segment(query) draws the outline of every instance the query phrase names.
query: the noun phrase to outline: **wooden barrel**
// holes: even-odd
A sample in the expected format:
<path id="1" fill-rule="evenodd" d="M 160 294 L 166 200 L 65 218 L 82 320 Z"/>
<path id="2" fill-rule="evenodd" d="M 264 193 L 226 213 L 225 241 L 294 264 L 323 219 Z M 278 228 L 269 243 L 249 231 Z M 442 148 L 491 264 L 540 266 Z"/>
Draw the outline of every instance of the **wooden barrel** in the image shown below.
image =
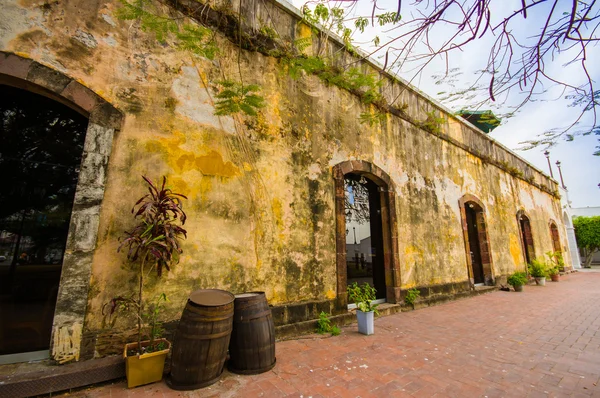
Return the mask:
<path id="1" fill-rule="evenodd" d="M 223 370 L 232 329 L 234 303 L 234 296 L 229 292 L 213 289 L 194 291 L 190 296 L 185 307 L 174 338 L 171 365 L 171 371 L 166 383 L 172 388 L 178 390 L 189 390 L 201 388 L 214 383 L 218 380 Z"/>
<path id="2" fill-rule="evenodd" d="M 275 367 L 275 332 L 273 320 L 264 292 L 250 292 L 235 296 L 234 306 L 233 329 L 229 347 L 229 354 L 228 369 L 234 373 L 243 374 L 257 374 L 265 372 Z"/>

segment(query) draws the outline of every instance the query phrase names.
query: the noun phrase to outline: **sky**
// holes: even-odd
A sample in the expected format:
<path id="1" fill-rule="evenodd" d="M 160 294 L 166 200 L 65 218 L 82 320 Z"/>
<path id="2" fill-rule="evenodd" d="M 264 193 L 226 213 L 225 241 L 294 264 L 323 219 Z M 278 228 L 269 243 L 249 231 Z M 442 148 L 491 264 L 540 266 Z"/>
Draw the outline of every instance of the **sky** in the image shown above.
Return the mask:
<path id="1" fill-rule="evenodd" d="M 542 147 L 526 150 L 520 150 L 523 141 L 535 139 L 537 135 L 552 128 L 569 125 L 577 116 L 581 109 L 567 106 L 572 102 L 564 98 L 564 92 L 548 85 L 542 88 L 548 92 L 536 101 L 528 103 L 513 117 L 503 119 L 501 125 L 492 132 L 490 136 L 544 172 L 549 175 L 548 162 Z M 549 149 L 554 178 L 561 184 L 556 161 L 560 161 L 564 183 L 568 190 L 572 207 L 600 206 L 600 156 L 594 156 L 595 147 L 599 145 L 598 136 L 577 136 L 570 142 L 560 139 L 556 145 Z M 449 69 L 456 68 L 458 75 L 453 83 L 454 87 L 444 84 L 437 84 L 434 76 L 445 75 L 446 61 L 439 57 L 426 66 L 419 75 L 413 70 L 416 64 L 403 66 L 397 73 L 425 93 L 438 101 L 447 96 L 441 93 L 469 87 L 477 76 L 476 72 L 485 66 L 490 46 L 495 38 L 491 36 L 470 44 L 460 52 L 455 51 L 450 54 L 447 65 Z M 565 65 L 573 55 L 567 52 L 546 61 L 547 70 L 557 78 L 566 80 L 576 85 L 583 83 L 583 75 L 577 64 Z M 533 35 L 546 17 L 545 10 L 540 7 L 538 11 L 532 8 L 526 20 L 517 20 L 510 27 L 512 33 L 521 40 L 526 40 Z M 383 43 L 397 32 L 388 27 L 368 26 L 361 37 L 357 31 L 353 37 L 359 47 L 367 51 L 373 48 L 369 42 L 377 35 Z M 494 6 L 492 20 L 500 18 L 520 6 L 522 0 L 491 0 Z M 504 103 L 500 97 L 497 102 L 484 105 L 479 109 L 490 109 L 500 115 L 510 111 L 509 106 L 521 100 L 518 93 L 513 91 Z M 589 70 L 593 80 L 600 80 L 600 68 L 593 66 L 600 65 L 600 46 L 588 47 Z M 370 16 L 373 4 L 371 0 L 359 0 L 353 11 L 355 15 Z M 405 22 L 417 14 L 418 10 L 411 6 L 412 1 L 403 1 L 401 15 Z M 376 13 L 397 10 L 398 0 L 378 0 L 377 5 L 383 9 Z M 452 111 L 458 111 L 468 104 L 463 100 L 441 102 Z M 448 27 L 441 27 L 431 41 L 441 40 L 454 32 Z M 291 0 L 298 9 L 307 4 L 306 0 Z M 380 55 L 375 54 L 373 58 L 379 62 L 384 62 Z M 414 52 L 425 51 L 424 45 Z M 591 120 L 587 115 L 581 124 Z M 309 6 L 314 7 L 315 2 L 308 2 Z M 352 3 L 347 1 L 341 4 Z"/>

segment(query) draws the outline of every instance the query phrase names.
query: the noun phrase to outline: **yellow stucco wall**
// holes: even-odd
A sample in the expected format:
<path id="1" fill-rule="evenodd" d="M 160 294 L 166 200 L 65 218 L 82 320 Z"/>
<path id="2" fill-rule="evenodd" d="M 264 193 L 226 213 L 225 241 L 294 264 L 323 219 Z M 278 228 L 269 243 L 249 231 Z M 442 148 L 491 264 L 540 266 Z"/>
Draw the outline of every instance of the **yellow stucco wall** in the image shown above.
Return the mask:
<path id="1" fill-rule="evenodd" d="M 9 0 L 1 5 L 7 28 L 0 35 L 0 49 L 33 59 L 78 80 L 125 113 L 125 124 L 114 140 L 93 267 L 86 329 L 100 328 L 102 304 L 114 296 L 128 294 L 135 285 L 135 276 L 129 271 L 123 253 L 117 253 L 118 237 L 132 225 L 131 206 L 144 192 L 141 174 L 155 180 L 167 174 L 171 188 L 188 196 L 184 206 L 189 218 L 186 227 L 189 237 L 184 243 L 182 260 L 158 283 L 153 279 L 148 283 L 147 296 L 166 292 L 170 299 L 166 314 L 169 319 L 177 319 L 189 293 L 196 288 L 222 288 L 235 292 L 264 290 L 271 304 L 335 298 L 336 290 L 335 241 L 335 215 L 332 167 L 343 161 L 356 159 L 372 163 L 385 171 L 395 184 L 400 272 L 403 288 L 465 281 L 468 276 L 458 200 L 465 194 L 475 195 L 484 203 L 495 275 L 505 275 L 524 266 L 516 213 L 521 208 L 530 216 L 537 256 L 553 249 L 548 224 L 551 218 L 559 225 L 563 248 L 567 245 L 558 199 L 451 143 L 393 115 L 374 128 L 360 123 L 357 116 L 366 109 L 356 96 L 308 75 L 294 81 L 275 58 L 239 49 L 218 33 L 220 53 L 216 61 L 206 60 L 158 43 L 134 22 L 118 20 L 114 15 L 119 2 L 79 0 L 48 3 L 42 0 Z M 214 115 L 215 82 L 225 78 L 240 79 L 240 70 L 243 81 L 260 85 L 267 104 L 257 117 L 218 117 Z M 478 133 L 449 117 L 442 127 L 446 135 L 469 146 Z M 432 105 L 414 93 L 404 93 L 411 113 L 419 114 Z M 512 156 L 496 149 L 496 153 L 504 162 Z M 534 172 L 536 182 L 547 178 Z"/>

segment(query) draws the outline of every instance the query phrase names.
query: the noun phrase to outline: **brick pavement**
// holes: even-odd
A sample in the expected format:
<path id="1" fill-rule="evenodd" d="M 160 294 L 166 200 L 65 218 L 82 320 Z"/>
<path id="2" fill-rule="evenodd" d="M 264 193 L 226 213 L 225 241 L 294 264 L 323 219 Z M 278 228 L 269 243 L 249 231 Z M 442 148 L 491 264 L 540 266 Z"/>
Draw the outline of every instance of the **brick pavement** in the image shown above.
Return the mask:
<path id="1" fill-rule="evenodd" d="M 357 333 L 356 324 L 343 328 L 341 336 L 324 338 L 313 337 L 277 343 L 277 366 L 271 371 L 257 376 L 238 376 L 225 371 L 219 383 L 200 390 L 185 392 L 172 391 L 163 382 L 130 390 L 126 389 L 124 381 L 70 393 L 70 397 L 361 397 L 579 397 L 600 396 L 600 273 L 580 273 L 562 276 L 560 283 L 547 282 L 546 287 L 527 286 L 523 293 L 501 291 L 378 319 L 375 323 L 376 335 L 364 336 Z"/>

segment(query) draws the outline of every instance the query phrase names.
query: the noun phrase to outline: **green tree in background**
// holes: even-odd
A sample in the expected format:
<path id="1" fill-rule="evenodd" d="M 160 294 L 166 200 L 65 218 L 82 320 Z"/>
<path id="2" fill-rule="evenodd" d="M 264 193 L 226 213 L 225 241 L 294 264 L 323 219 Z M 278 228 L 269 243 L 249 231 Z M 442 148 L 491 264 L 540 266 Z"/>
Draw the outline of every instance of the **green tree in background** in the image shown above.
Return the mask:
<path id="1" fill-rule="evenodd" d="M 584 263 L 584 267 L 589 267 L 592 261 L 593 254 L 600 250 L 600 216 L 595 216 L 593 217 L 576 217 L 573 221 L 575 229 L 577 244 L 579 248 L 583 249 L 585 257 Z"/>

